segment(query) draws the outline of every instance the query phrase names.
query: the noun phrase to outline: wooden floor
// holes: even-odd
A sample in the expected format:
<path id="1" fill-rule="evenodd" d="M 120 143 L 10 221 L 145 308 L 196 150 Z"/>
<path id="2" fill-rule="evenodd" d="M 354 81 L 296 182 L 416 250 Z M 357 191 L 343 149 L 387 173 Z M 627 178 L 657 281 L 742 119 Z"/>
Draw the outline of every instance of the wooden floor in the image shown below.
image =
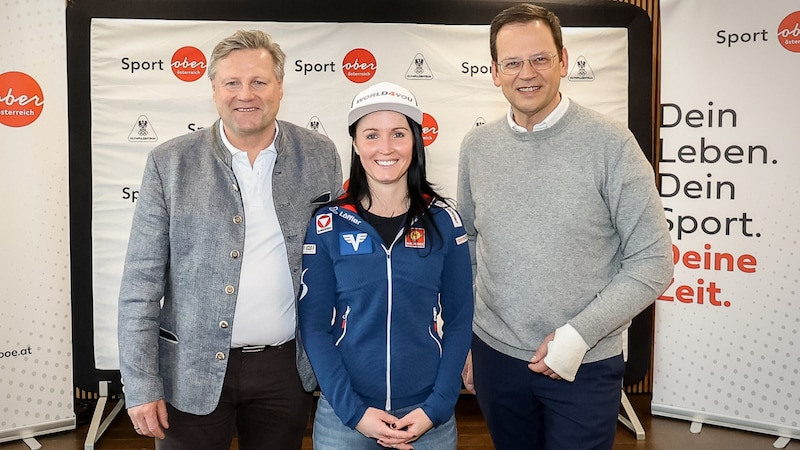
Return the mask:
<path id="1" fill-rule="evenodd" d="M 650 416 L 650 394 L 631 394 L 629 398 L 645 430 L 645 439 L 637 441 L 634 433 L 619 423 L 614 450 L 767 450 L 772 449 L 776 438 L 772 436 L 706 425 L 699 434 L 692 434 L 689 430 L 690 422 Z M 489 435 L 474 397 L 470 395 L 463 395 L 459 401 L 456 411 L 459 436 L 459 449 L 472 450 L 489 450 L 493 449 Z M 96 450 L 129 449 L 154 449 L 153 440 L 135 435 L 127 415 L 123 412 L 117 417 L 95 445 Z M 80 424 L 75 431 L 38 436 L 36 440 L 42 445 L 42 450 L 83 450 L 89 424 Z M 14 441 L 0 444 L 0 450 L 29 450 L 28 446 L 21 441 Z M 303 450 L 312 449 L 309 426 L 304 441 Z M 800 450 L 800 442 L 791 441 L 785 450 Z M 234 442 L 231 450 L 238 450 L 238 445 Z"/>

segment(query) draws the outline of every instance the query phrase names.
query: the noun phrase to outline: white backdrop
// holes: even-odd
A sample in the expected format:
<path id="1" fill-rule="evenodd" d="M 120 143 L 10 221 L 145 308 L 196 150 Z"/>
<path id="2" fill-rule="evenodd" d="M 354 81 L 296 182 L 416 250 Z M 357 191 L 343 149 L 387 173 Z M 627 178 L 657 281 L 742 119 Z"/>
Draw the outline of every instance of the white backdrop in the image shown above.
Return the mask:
<path id="1" fill-rule="evenodd" d="M 662 0 L 662 160 L 660 164 L 662 197 L 672 229 L 676 263 L 675 281 L 657 303 L 653 413 L 697 422 L 721 425 L 800 439 L 800 293 L 798 198 L 800 194 L 797 172 L 800 162 L 797 107 L 800 103 L 800 4 L 795 0 L 752 1 L 746 0 Z"/>
<path id="2" fill-rule="evenodd" d="M 69 243 L 67 108 L 65 26 L 64 1 L 29 0 L 25 2 L 6 2 L 0 17 L 0 160 L 0 209 L 3 219 L 0 223 L 0 384 L 0 442 L 75 428 L 72 364 Z"/>
<path id="3" fill-rule="evenodd" d="M 168 139 L 212 124 L 217 117 L 204 67 L 216 42 L 239 29 L 261 29 L 271 34 L 287 54 L 284 97 L 279 118 L 320 131 L 337 144 L 347 176 L 350 146 L 345 119 L 353 95 L 368 85 L 382 80 L 404 85 L 415 94 L 426 115 L 424 125 L 428 146 L 429 175 L 445 195 L 455 196 L 457 157 L 462 136 L 472 127 L 504 115 L 507 105 L 499 89 L 493 86 L 489 73 L 488 26 L 426 25 L 419 24 L 216 22 L 121 19 L 93 19 L 91 33 L 92 175 L 94 338 L 97 369 L 118 369 L 116 326 L 118 290 L 135 197 L 148 150 Z M 569 76 L 562 85 L 564 92 L 580 102 L 626 123 L 628 115 L 628 34 L 625 28 L 566 28 L 563 36 L 570 55 Z M 372 78 L 348 76 L 347 68 L 357 64 L 373 63 L 366 72 L 372 73 Z"/>

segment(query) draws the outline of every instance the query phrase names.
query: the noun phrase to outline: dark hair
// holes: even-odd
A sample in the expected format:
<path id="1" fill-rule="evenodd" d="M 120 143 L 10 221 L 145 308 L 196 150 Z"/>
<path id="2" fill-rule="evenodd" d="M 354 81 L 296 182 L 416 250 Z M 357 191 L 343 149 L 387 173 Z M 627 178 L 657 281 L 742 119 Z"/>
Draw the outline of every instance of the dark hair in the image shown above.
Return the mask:
<path id="1" fill-rule="evenodd" d="M 497 14 L 493 19 L 490 25 L 490 50 L 492 61 L 497 63 L 497 49 L 496 44 L 497 34 L 503 26 L 511 24 L 524 24 L 538 20 L 546 24 L 551 30 L 555 43 L 559 60 L 563 52 L 563 40 L 561 26 L 559 18 L 552 12 L 546 8 L 526 3 L 522 3 L 510 7 Z"/>
<path id="2" fill-rule="evenodd" d="M 413 139 L 412 154 L 406 177 L 409 202 L 409 209 L 403 225 L 406 234 L 410 232 L 411 223 L 416 219 L 415 226 L 420 227 L 426 230 L 433 229 L 437 235 L 441 237 L 440 231 L 428 213 L 430 203 L 437 200 L 446 201 L 441 195 L 436 192 L 431 183 L 427 180 L 425 147 L 423 141 L 421 125 L 405 115 L 410 128 Z M 353 203 L 360 215 L 365 211 L 361 201 L 366 200 L 367 205 L 371 205 L 372 200 L 365 170 L 353 146 L 351 146 L 351 161 L 349 179 L 345 195 L 338 203 Z M 351 138 L 355 139 L 357 126 L 361 119 L 350 125 L 348 130 Z"/>

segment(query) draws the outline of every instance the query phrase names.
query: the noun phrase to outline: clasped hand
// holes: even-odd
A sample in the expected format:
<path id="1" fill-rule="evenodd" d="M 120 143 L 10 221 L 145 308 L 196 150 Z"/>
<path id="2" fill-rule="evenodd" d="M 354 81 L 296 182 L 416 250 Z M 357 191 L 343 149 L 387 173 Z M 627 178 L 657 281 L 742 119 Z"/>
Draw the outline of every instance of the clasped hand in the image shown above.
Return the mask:
<path id="1" fill-rule="evenodd" d="M 369 407 L 356 427 L 357 431 L 370 438 L 374 438 L 382 447 L 404 450 L 413 450 L 412 442 L 434 426 L 431 421 L 421 408 L 416 408 L 401 418 L 396 417 L 377 408 Z"/>

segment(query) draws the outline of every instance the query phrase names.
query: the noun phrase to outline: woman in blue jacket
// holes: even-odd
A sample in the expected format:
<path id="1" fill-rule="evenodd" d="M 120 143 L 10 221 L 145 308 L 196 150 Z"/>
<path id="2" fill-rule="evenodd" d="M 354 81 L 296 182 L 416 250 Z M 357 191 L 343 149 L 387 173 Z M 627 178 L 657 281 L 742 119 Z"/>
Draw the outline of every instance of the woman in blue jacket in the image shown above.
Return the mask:
<path id="1" fill-rule="evenodd" d="M 321 388 L 313 430 L 314 449 L 371 449 L 385 447 L 404 449 L 456 449 L 454 409 L 461 387 L 460 375 L 470 345 L 473 304 L 471 266 L 467 238 L 458 213 L 436 193 L 426 178 L 425 157 L 421 126 L 423 114 L 412 93 L 392 83 L 379 83 L 357 94 L 348 115 L 349 131 L 353 140 L 349 183 L 343 197 L 318 211 L 309 226 L 303 251 L 303 271 L 299 315 L 300 333 Z"/>

